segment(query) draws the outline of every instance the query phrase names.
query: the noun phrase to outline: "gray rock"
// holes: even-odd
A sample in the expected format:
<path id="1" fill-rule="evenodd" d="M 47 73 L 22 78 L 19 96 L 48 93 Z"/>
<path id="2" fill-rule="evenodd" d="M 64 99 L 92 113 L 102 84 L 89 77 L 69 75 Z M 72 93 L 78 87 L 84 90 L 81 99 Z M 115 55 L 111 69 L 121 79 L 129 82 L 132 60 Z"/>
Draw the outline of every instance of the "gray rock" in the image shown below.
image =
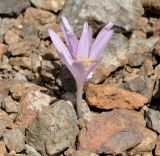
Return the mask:
<path id="1" fill-rule="evenodd" d="M 2 105 L 2 107 L 6 112 L 10 113 L 14 112 L 18 112 L 18 102 L 14 101 L 11 97 L 12 96 L 6 96 L 8 97 L 4 98 Z"/>
<path id="2" fill-rule="evenodd" d="M 75 111 L 72 105 L 69 103 L 61 100 L 55 103 L 49 107 L 38 113 L 36 117 L 30 125 L 28 126 L 26 134 L 27 143 L 32 146 L 39 152 L 44 156 L 46 152 L 48 155 L 52 155 L 56 156 L 57 155 L 69 147 L 74 146 L 75 144 L 76 137 L 78 133 L 77 119 Z"/>
<path id="3" fill-rule="evenodd" d="M 146 38 L 138 37 L 137 36 L 133 34 L 129 41 L 129 53 L 128 64 L 132 67 L 134 67 L 141 66 L 146 58 L 150 58 L 151 57 L 151 53 L 154 48 L 154 46 L 158 41 L 159 39 L 156 37 L 151 37 L 147 39 Z"/>
<path id="4" fill-rule="evenodd" d="M 103 57 L 101 61 L 97 66 L 93 72 L 93 74 L 91 80 L 92 82 L 97 83 L 101 82 L 102 81 L 108 77 L 106 76 L 108 76 L 119 67 L 120 67 L 126 64 L 128 60 L 128 39 L 124 36 L 121 34 L 116 34 L 115 32 L 112 39 L 106 48 L 104 52 L 104 53 Z"/>
<path id="5" fill-rule="evenodd" d="M 137 92 L 142 94 L 149 98 L 150 99 L 152 98 L 153 92 L 155 81 L 155 80 L 148 77 L 144 75 L 138 75 L 134 76 L 135 77 L 128 79 L 123 85 L 125 86 L 123 87 L 133 92 Z"/>
<path id="6" fill-rule="evenodd" d="M 5 0 L 0 0 L 0 14 L 4 15 L 8 15 L 11 16 L 15 14 L 18 15 L 29 6 L 30 6 L 29 0 L 7 0 L 3 1 Z"/>
<path id="7" fill-rule="evenodd" d="M 62 12 L 62 14 L 66 16 L 76 30 L 76 31 L 79 35 L 82 27 L 82 23 L 86 20 L 90 21 L 91 25 L 97 29 L 98 28 L 97 24 L 105 24 L 109 22 L 110 21 L 115 21 L 115 26 L 118 26 L 123 28 L 127 30 L 131 30 L 134 29 L 137 23 L 144 11 L 140 1 L 138 0 L 129 0 L 131 1 L 125 0 L 120 1 L 118 0 L 111 0 L 113 1 L 107 0 L 102 1 L 96 0 L 82 0 L 78 1 L 74 0 L 68 0 Z"/>
<path id="8" fill-rule="evenodd" d="M 19 152 L 23 151 L 25 148 L 25 137 L 22 133 L 18 128 L 13 128 L 15 129 L 7 130 L 3 135 L 3 137 L 5 144 L 9 150 L 10 151 L 15 150 L 13 151 Z"/>
<path id="9" fill-rule="evenodd" d="M 160 111 L 152 109 L 148 109 L 146 112 L 146 114 L 147 126 L 152 129 L 158 133 L 160 133 Z"/>
<path id="10" fill-rule="evenodd" d="M 0 124 L 1 122 L 0 127 L 0 138 L 4 132 L 5 132 L 6 128 L 14 128 L 14 124 L 12 120 L 7 113 L 3 111 L 0 109 Z"/>
<path id="11" fill-rule="evenodd" d="M 26 153 L 30 156 L 41 156 L 41 154 L 36 151 L 33 147 L 28 145 L 27 143 L 26 146 Z"/>

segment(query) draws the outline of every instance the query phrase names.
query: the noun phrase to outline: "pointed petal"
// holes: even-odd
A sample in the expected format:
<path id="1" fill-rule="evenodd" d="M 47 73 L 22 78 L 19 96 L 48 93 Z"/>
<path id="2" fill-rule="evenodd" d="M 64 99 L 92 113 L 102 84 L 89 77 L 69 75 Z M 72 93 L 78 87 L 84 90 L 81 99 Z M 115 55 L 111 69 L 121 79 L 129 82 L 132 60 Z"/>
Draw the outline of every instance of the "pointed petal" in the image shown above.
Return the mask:
<path id="1" fill-rule="evenodd" d="M 81 37 L 79 41 L 77 52 L 77 56 L 83 56 L 87 58 L 88 58 L 89 51 L 90 45 L 90 39 L 91 31 L 89 31 L 88 23 L 86 22 L 84 25 L 84 26 Z"/>
<path id="2" fill-rule="evenodd" d="M 62 31 L 64 34 L 65 39 L 68 47 L 70 51 L 73 55 L 74 57 L 76 54 L 78 44 L 78 40 L 74 32 L 67 19 L 63 16 L 62 17 L 63 24 L 61 26 Z"/>
<path id="3" fill-rule="evenodd" d="M 63 60 L 66 65 L 66 63 L 70 65 L 72 64 L 72 57 L 70 53 L 64 44 L 61 40 L 56 34 L 55 32 L 50 29 L 48 31 L 52 41 L 54 45 L 58 51 L 61 57 L 62 56 L 63 56 Z"/>
<path id="4" fill-rule="evenodd" d="M 114 24 L 110 23 L 108 25 L 101 30 L 94 42 L 90 51 L 90 53 L 89 58 L 94 60 L 95 59 L 96 59 L 102 56 L 103 51 L 106 46 L 110 40 L 113 34 L 113 30 L 111 30 L 111 29 L 113 25 Z"/>

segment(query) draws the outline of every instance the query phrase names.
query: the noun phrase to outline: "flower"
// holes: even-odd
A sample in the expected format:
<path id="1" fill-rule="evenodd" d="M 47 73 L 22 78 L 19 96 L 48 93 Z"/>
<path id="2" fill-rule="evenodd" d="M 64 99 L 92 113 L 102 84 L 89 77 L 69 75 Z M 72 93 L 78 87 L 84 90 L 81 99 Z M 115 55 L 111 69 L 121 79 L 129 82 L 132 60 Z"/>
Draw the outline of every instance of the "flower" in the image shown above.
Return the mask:
<path id="1" fill-rule="evenodd" d="M 59 53 L 60 57 L 72 74 L 75 79 L 77 86 L 77 91 L 79 91 L 81 87 L 81 93 L 82 95 L 82 91 L 84 82 L 89 74 L 94 68 L 97 64 L 100 59 L 102 58 L 104 49 L 111 38 L 113 34 L 113 29 L 112 31 L 113 23 L 111 22 L 102 29 L 92 44 L 92 29 L 88 24 L 86 21 L 79 41 L 75 34 L 67 19 L 66 18 L 62 16 L 62 20 L 63 22 L 61 25 L 62 32 L 63 32 L 66 43 L 66 45 L 62 42 L 60 38 L 57 36 L 55 32 L 50 29 L 48 31 L 52 41 Z M 78 103 L 80 103 L 80 97 Z"/>

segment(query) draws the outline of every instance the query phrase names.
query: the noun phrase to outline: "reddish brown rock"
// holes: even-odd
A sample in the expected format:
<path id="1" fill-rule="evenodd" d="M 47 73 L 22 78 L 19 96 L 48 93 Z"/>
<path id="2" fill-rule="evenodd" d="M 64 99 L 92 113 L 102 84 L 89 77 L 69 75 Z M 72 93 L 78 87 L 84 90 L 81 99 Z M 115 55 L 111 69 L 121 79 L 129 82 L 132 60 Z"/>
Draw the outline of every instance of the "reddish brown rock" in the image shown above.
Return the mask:
<path id="1" fill-rule="evenodd" d="M 5 53 L 6 53 L 8 48 L 7 45 L 6 45 L 2 43 L 0 43 L 0 60 L 2 58 Z"/>
<path id="2" fill-rule="evenodd" d="M 65 4 L 65 0 L 31 0 L 31 3 L 38 8 L 40 8 L 52 11 L 57 12 L 62 9 L 63 5 Z"/>
<path id="3" fill-rule="evenodd" d="M 124 108 L 131 109 L 137 109 L 137 108 L 141 107 L 148 102 L 148 99 L 144 96 L 138 93 L 132 92 L 119 88 L 115 86 L 109 85 L 97 85 L 89 84 L 86 91 L 86 98 L 88 102 L 89 105 L 92 106 L 99 108 L 106 109 Z"/>
<path id="4" fill-rule="evenodd" d="M 100 114 L 95 117 L 87 124 L 85 128 L 82 129 L 79 135 L 79 144 L 80 142 L 79 148 L 83 150 L 85 150 L 99 154 L 103 153 L 110 154 L 115 154 L 120 153 L 125 150 L 135 146 L 136 145 L 142 141 L 144 128 L 145 126 L 145 122 L 143 118 L 143 115 L 137 112 L 131 110 L 119 109 L 108 112 L 104 112 Z"/>
<path id="5" fill-rule="evenodd" d="M 160 156 L 160 134 L 157 139 L 156 144 L 155 154 L 156 156 Z"/>

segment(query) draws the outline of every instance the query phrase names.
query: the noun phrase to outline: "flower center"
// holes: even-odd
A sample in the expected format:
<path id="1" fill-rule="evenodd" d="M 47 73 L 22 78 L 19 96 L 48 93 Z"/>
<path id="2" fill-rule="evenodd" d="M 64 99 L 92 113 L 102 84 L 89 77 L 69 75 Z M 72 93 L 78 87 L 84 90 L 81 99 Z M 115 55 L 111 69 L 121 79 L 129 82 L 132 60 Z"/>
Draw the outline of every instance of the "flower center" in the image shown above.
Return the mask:
<path id="1" fill-rule="evenodd" d="M 74 59 L 82 61 L 84 63 L 97 63 L 97 60 L 92 60 L 84 56 L 76 56 L 76 58 Z"/>

